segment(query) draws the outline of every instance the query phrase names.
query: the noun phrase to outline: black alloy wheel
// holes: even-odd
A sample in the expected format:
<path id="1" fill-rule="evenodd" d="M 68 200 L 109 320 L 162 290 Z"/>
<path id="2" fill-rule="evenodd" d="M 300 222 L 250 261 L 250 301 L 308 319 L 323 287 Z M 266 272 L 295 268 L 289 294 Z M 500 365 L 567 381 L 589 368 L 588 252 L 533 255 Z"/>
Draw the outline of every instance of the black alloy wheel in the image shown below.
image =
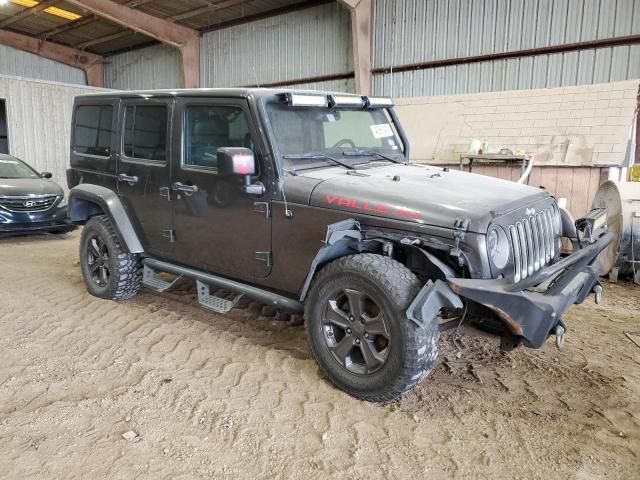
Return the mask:
<path id="1" fill-rule="evenodd" d="M 108 284 L 111 273 L 110 270 L 110 257 L 107 245 L 103 239 L 98 235 L 94 234 L 88 239 L 86 250 L 86 264 L 91 279 L 100 287 L 104 287 Z"/>
<path id="2" fill-rule="evenodd" d="M 387 315 L 375 300 L 371 299 L 366 293 L 356 289 L 346 288 L 330 298 L 326 303 L 322 318 L 324 337 L 326 344 L 336 361 L 349 371 L 358 374 L 370 374 L 379 370 L 387 360 L 391 343 L 391 333 L 386 319 Z"/>

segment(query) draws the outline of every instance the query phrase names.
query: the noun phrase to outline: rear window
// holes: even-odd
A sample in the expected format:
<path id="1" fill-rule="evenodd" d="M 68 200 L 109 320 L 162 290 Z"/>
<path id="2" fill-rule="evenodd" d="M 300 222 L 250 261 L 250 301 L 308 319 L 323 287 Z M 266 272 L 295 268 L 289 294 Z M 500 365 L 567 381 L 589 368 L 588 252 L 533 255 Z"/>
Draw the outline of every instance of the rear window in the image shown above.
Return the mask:
<path id="1" fill-rule="evenodd" d="M 87 106 L 79 106 L 76 111 L 73 148 L 76 153 L 80 154 L 93 155 L 107 157 L 111 155 L 111 148 L 113 109 L 112 105 Z"/>
<path id="2" fill-rule="evenodd" d="M 127 107 L 125 113 L 124 153 L 127 157 L 139 159 L 162 161 L 166 161 L 167 127 L 167 106 L 141 106 L 133 105 Z"/>

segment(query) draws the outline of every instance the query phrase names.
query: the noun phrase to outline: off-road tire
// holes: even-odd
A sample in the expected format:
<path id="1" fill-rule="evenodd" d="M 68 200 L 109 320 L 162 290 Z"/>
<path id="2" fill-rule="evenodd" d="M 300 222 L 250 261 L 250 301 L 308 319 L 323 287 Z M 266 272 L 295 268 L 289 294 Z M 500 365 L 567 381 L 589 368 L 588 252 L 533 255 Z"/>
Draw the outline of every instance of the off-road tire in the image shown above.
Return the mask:
<path id="1" fill-rule="evenodd" d="M 305 308 L 307 338 L 311 351 L 324 374 L 339 388 L 353 396 L 366 401 L 385 403 L 397 399 L 418 384 L 432 371 L 438 355 L 439 332 L 437 318 L 432 319 L 422 327 L 407 318 L 405 311 L 420 290 L 422 285 L 416 276 L 402 264 L 387 257 L 374 254 L 358 254 L 340 258 L 325 266 L 316 276 L 312 284 Z M 371 299 L 375 298 L 389 320 L 389 326 L 392 337 L 386 362 L 379 370 L 372 373 L 358 374 L 349 371 L 334 358 L 325 339 L 322 323 L 323 305 L 338 288 L 357 288 L 364 290 Z"/>
<path id="2" fill-rule="evenodd" d="M 108 218 L 104 214 L 90 218 L 84 227 L 80 242 L 80 264 L 84 281 L 88 292 L 97 297 L 117 301 L 129 299 L 135 296 L 140 289 L 142 278 L 142 270 L 139 256 L 128 252 L 123 248 L 113 226 Z M 100 286 L 90 277 L 87 259 L 87 254 L 88 243 L 93 236 L 98 236 L 104 243 L 109 254 L 109 267 L 110 275 L 106 285 Z"/>

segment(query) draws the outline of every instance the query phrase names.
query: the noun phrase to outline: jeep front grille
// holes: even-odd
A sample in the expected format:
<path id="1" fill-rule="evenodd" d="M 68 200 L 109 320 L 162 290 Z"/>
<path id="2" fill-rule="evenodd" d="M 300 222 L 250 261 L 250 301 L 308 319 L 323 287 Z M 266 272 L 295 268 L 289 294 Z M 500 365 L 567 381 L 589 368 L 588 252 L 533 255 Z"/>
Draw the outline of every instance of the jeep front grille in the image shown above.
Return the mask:
<path id="1" fill-rule="evenodd" d="M 21 213 L 40 212 L 45 211 L 52 207 L 58 198 L 58 195 L 45 195 L 43 196 L 10 196 L 0 197 L 0 207 L 12 212 Z"/>
<path id="2" fill-rule="evenodd" d="M 531 275 L 549 263 L 556 256 L 556 246 L 554 228 L 557 212 L 549 208 L 527 217 L 509 226 L 509 234 L 512 247 L 514 263 L 514 281 L 517 282 Z"/>

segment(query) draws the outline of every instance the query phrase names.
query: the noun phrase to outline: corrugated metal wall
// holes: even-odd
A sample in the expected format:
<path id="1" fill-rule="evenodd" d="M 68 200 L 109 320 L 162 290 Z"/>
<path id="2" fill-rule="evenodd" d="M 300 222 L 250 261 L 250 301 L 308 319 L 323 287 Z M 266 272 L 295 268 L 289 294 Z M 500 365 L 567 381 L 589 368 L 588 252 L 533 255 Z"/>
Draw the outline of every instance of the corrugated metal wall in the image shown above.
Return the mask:
<path id="1" fill-rule="evenodd" d="M 69 161 L 70 141 L 70 127 L 73 98 L 79 94 L 95 92 L 95 88 L 40 81 L 35 81 L 0 75 L 0 99 L 5 99 L 10 153 L 26 161 L 40 171 L 49 171 L 53 173 L 54 179 L 66 189 L 66 179 L 65 172 Z"/>
<path id="2" fill-rule="evenodd" d="M 374 0 L 374 67 L 398 66 L 404 64 L 518 50 L 617 37 L 640 33 L 640 2 L 636 0 Z M 396 96 L 418 96 L 551 87 L 616 81 L 640 77 L 640 45 L 635 45 L 485 62 L 374 76 L 374 89 L 377 94 Z"/>
<path id="3" fill-rule="evenodd" d="M 324 90 L 336 92 L 355 92 L 355 78 L 348 78 L 350 79 L 334 80 L 316 82 L 304 83 L 289 85 L 285 88 L 295 89 L 314 90 Z"/>
<path id="4" fill-rule="evenodd" d="M 66 83 L 82 85 L 86 84 L 84 72 L 80 69 L 75 68 L 26 52 L 3 45 L 0 45 L 0 74 L 4 75 L 8 75 Z"/>
<path id="5" fill-rule="evenodd" d="M 203 87 L 227 87 L 273 83 L 326 75 L 347 73 L 353 71 L 349 12 L 338 4 L 334 3 L 297 11 L 215 31 L 204 34 L 201 43 L 201 83 Z M 348 89 L 353 87 L 353 81 L 343 80 L 312 84 L 314 88 Z"/>
<path id="6" fill-rule="evenodd" d="M 105 87 L 109 88 L 126 90 L 168 88 L 182 88 L 182 73 L 180 56 L 177 49 L 163 45 L 154 46 L 108 57 L 105 66 Z"/>

